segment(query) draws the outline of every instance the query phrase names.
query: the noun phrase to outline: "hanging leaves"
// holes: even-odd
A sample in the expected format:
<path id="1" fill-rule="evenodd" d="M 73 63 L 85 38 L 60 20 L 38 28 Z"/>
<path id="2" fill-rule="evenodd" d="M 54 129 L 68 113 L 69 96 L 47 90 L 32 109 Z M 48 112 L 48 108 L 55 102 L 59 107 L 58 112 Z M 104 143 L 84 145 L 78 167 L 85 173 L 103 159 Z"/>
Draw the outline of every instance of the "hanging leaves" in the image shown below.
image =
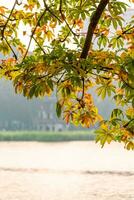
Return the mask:
<path id="1" fill-rule="evenodd" d="M 120 1 L 99 0 L 89 1 L 74 0 L 62 1 L 44 1 L 41 3 L 37 0 L 26 0 L 24 4 L 19 4 L 16 0 L 10 10 L 0 5 L 0 53 L 4 56 L 0 61 L 0 77 L 4 77 L 13 81 L 16 93 L 21 93 L 29 99 L 36 97 L 42 97 L 51 94 L 56 91 L 57 98 L 56 111 L 58 117 L 62 117 L 67 124 L 72 123 L 76 125 L 80 125 L 87 128 L 92 127 L 97 123 L 100 127 L 97 132 L 96 136 L 96 140 L 103 147 L 105 143 L 110 143 L 113 141 L 123 142 L 125 147 L 129 150 L 134 150 L 134 109 L 134 37 L 134 21 L 133 16 L 126 24 L 125 13 L 127 10 L 127 4 Z M 93 97 L 90 93 L 91 87 L 103 101 L 107 96 L 115 101 L 117 106 L 112 112 L 109 120 L 104 121 L 94 103 Z M 29 37 L 25 43 L 20 37 L 21 34 L 25 38 Z M 82 30 L 88 25 L 88 32 Z M 30 52 L 31 44 L 33 50 Z M 132 4 L 134 1 L 130 0 Z"/>

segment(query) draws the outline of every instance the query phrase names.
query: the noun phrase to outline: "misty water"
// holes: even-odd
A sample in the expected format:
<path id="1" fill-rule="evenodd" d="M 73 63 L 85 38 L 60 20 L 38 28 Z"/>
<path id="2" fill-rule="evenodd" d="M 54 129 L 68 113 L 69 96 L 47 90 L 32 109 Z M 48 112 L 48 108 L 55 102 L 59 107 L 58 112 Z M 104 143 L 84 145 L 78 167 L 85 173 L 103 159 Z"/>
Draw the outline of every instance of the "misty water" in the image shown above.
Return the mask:
<path id="1" fill-rule="evenodd" d="M 107 145 L 103 150 L 93 142 L 74 142 L 52 143 L 22 142 L 17 143 L 15 142 L 0 142 L 0 200 L 134 200 L 134 152 L 124 150 L 123 145 L 118 144 Z"/>

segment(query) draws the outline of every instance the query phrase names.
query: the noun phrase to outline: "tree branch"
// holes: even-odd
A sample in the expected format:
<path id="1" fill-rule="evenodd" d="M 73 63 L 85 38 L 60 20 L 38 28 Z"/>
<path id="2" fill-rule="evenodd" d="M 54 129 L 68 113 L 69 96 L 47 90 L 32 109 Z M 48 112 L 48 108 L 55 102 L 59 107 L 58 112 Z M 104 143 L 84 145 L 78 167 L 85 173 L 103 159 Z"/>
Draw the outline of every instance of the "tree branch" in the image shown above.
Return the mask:
<path id="1" fill-rule="evenodd" d="M 62 0 L 60 0 L 59 12 L 60 12 L 62 18 L 66 24 L 71 33 L 75 36 L 80 36 L 73 31 L 74 23 L 72 27 L 71 28 L 67 21 L 63 13 L 62 8 Z M 67 35 L 67 37 L 68 37 L 68 36 Z"/>
<path id="2" fill-rule="evenodd" d="M 60 42 L 65 42 L 66 40 L 69 36 L 72 31 L 71 30 L 73 29 L 74 25 L 74 23 L 72 27 L 70 31 L 70 28 L 68 33 L 63 40 L 60 40 Z M 74 34 L 74 36 L 75 36 L 75 35 Z"/>
<path id="3" fill-rule="evenodd" d="M 129 125 L 133 120 L 134 122 L 134 118 L 132 119 L 126 123 L 123 127 L 126 128 L 128 125 L 129 127 Z"/>
<path id="4" fill-rule="evenodd" d="M 17 60 L 18 58 L 14 50 L 6 38 L 4 36 L 4 39 L 11 50 L 15 59 Z"/>
<path id="5" fill-rule="evenodd" d="M 101 0 L 96 10 L 91 18 L 91 20 L 88 27 L 88 31 L 86 37 L 83 49 L 80 57 L 86 59 L 86 58 L 88 54 L 89 49 L 90 49 L 93 36 L 95 29 L 104 10 L 107 5 L 109 2 L 109 0 Z"/>
<path id="6" fill-rule="evenodd" d="M 36 39 L 37 38 L 33 37 L 34 40 L 41 50 L 45 55 L 46 53 L 42 47 Z"/>
<path id="7" fill-rule="evenodd" d="M 35 27 L 33 31 L 32 32 L 31 36 L 30 37 L 29 43 L 26 51 L 22 61 L 23 62 L 26 57 L 30 47 L 32 40 L 36 30 L 39 25 L 40 21 L 46 12 L 47 10 L 46 8 L 39 18 Z"/>
<path id="8" fill-rule="evenodd" d="M 127 32 L 133 29 L 134 29 L 134 26 L 131 27 L 126 30 L 122 32 L 122 34 L 117 37 L 118 40 L 121 36 L 122 38 L 122 35 L 127 34 Z"/>
<path id="9" fill-rule="evenodd" d="M 134 87 L 129 84 L 129 83 L 124 80 L 122 76 L 121 75 L 121 79 L 126 86 L 131 89 L 134 90 Z"/>
<path id="10" fill-rule="evenodd" d="M 11 22 L 18 20 L 14 18 L 15 19 L 10 19 L 12 18 L 8 19 L 8 17 L 3 14 L 0 13 L 0 16 L 5 17 L 3 18 L 10 20 L 8 21 L 13 21 Z M 5 26 L 4 24 L 3 26 Z"/>
<path id="11" fill-rule="evenodd" d="M 66 72 L 65 70 L 60 77 L 57 82 L 58 85 L 59 83 L 64 76 Z"/>
<path id="12" fill-rule="evenodd" d="M 65 18 L 64 19 L 64 20 L 67 26 L 71 33 L 75 36 L 79 36 L 79 34 L 76 34 L 72 29 Z"/>
<path id="13" fill-rule="evenodd" d="M 17 0 L 17 5 L 19 5 L 19 7 L 22 3 L 22 1 L 20 2 Z"/>
<path id="14" fill-rule="evenodd" d="M 15 0 L 15 2 L 10 13 L 8 18 L 4 26 L 2 32 L 1 30 L 2 39 L 2 41 L 4 37 L 4 33 L 7 25 L 14 10 L 17 3 L 17 0 Z"/>
<path id="15" fill-rule="evenodd" d="M 45 8 L 46 8 L 46 11 L 47 9 L 49 13 L 54 17 L 61 23 L 62 23 L 62 20 L 58 17 L 51 11 L 46 3 L 46 0 L 43 0 Z"/>
<path id="16" fill-rule="evenodd" d="M 61 14 L 62 12 L 62 0 L 60 0 L 59 10 Z"/>

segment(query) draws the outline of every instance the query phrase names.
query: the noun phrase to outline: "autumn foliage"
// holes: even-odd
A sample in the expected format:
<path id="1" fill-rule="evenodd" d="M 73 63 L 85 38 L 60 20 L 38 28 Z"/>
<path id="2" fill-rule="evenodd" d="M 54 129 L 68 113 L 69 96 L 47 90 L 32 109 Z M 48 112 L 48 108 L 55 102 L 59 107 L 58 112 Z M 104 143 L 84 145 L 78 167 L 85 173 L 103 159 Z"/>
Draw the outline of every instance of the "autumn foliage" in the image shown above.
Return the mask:
<path id="1" fill-rule="evenodd" d="M 88 128 L 97 124 L 98 128 L 96 132 L 96 140 L 103 147 L 106 142 L 109 143 L 113 141 L 123 142 L 127 149 L 134 149 L 134 15 L 126 22 L 124 16 L 128 7 L 127 3 L 116 0 L 30 0 L 12 0 L 12 10 L 0 5 L 0 51 L 4 56 L 0 64 L 0 76 L 12 80 L 15 88 L 16 93 L 21 93 L 29 99 L 35 97 L 40 97 L 53 94 L 51 93 L 56 90 L 57 100 L 56 109 L 58 117 L 62 117 L 67 123 L 72 123 L 76 125 L 81 125 Z M 105 120 L 101 117 L 91 94 L 91 89 L 97 93 L 98 97 L 104 99 L 108 96 L 115 100 L 116 108 L 112 111 L 110 119 Z M 25 45 L 19 34 L 25 38 L 29 37 L 29 42 Z M 83 28 L 86 20 L 87 31 L 83 33 Z M 30 51 L 31 45 L 34 47 L 31 53 Z M 130 1 L 133 5 L 134 1 Z"/>

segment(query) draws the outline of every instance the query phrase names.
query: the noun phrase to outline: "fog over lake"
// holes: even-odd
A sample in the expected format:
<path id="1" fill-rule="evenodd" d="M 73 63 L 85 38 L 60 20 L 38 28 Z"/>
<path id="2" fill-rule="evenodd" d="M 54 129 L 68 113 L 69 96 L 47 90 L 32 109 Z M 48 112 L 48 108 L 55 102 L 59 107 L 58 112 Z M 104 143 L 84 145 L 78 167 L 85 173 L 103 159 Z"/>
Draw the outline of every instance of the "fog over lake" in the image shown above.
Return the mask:
<path id="1" fill-rule="evenodd" d="M 121 144 L 116 144 L 106 145 L 106 147 L 102 149 L 93 142 L 74 142 L 52 143 L 22 142 L 14 143 L 16 142 L 0 142 L 0 200 L 73 200 L 134 200 L 134 152 L 125 150 Z"/>

